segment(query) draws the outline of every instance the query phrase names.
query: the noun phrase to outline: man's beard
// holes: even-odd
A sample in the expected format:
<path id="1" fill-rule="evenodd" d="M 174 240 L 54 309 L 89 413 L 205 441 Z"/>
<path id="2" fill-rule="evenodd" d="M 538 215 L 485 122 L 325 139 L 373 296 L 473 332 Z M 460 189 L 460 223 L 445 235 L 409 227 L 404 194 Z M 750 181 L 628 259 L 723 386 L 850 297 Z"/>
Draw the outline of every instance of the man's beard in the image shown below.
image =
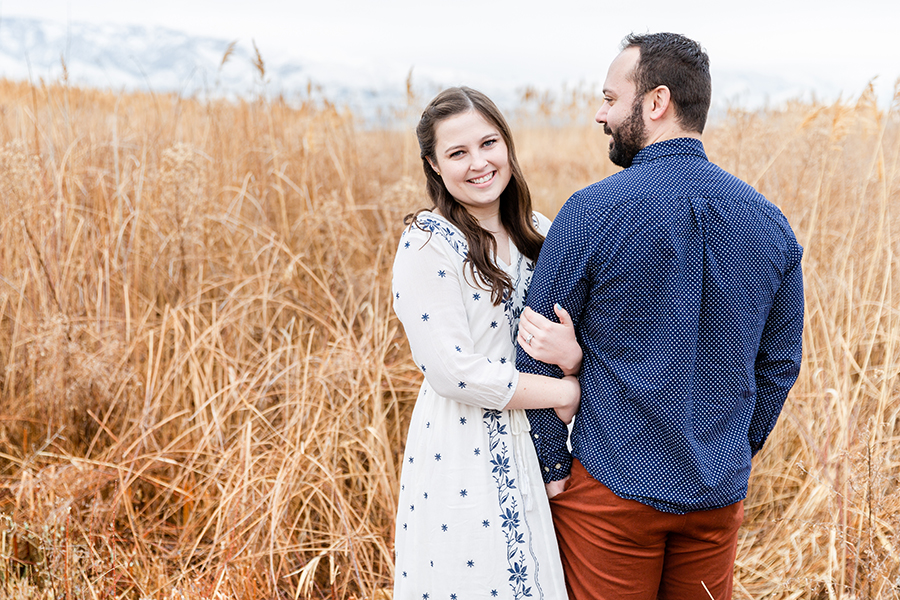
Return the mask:
<path id="1" fill-rule="evenodd" d="M 646 139 L 646 128 L 643 118 L 643 106 L 642 99 L 639 95 L 633 104 L 631 115 L 625 120 L 620 128 L 615 133 L 604 123 L 604 132 L 613 137 L 613 144 L 609 150 L 609 156 L 612 163 L 627 169 L 630 166 L 636 154 L 643 149 Z"/>

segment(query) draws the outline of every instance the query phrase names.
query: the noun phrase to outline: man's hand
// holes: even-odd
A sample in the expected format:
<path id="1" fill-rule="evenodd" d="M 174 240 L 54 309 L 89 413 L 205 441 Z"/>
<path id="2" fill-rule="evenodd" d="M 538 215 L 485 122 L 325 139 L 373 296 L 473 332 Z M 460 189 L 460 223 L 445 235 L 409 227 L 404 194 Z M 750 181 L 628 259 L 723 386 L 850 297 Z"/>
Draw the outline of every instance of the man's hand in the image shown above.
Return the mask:
<path id="1" fill-rule="evenodd" d="M 545 484 L 546 489 L 548 498 L 553 498 L 564 490 L 566 483 L 570 477 L 568 474 L 566 477 L 560 480 L 550 482 Z"/>

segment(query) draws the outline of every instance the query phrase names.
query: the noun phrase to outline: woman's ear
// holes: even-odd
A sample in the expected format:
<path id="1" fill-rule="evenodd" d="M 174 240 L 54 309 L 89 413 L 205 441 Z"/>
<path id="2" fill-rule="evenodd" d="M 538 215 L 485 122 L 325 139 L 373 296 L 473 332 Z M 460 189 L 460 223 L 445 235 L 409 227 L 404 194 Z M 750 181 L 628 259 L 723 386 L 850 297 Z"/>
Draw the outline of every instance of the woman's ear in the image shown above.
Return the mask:
<path id="1" fill-rule="evenodd" d="M 442 175 L 441 174 L 437 167 L 431 159 L 430 157 L 426 157 L 426 161 L 427 160 L 429 164 L 438 176 Z"/>

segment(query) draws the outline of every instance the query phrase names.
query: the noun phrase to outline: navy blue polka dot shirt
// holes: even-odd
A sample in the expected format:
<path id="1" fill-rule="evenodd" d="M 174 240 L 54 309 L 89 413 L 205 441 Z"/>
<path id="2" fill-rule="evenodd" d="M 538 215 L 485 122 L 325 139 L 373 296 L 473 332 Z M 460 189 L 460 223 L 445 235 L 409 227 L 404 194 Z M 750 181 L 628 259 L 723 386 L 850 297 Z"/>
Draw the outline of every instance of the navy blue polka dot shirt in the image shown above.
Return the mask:
<path id="1" fill-rule="evenodd" d="M 595 478 L 621 497 L 636 500 L 665 512 L 680 513 L 724 507 L 746 497 L 752 455 L 759 451 L 773 427 L 800 369 L 804 303 L 801 264 L 802 250 L 782 212 L 745 183 L 709 162 L 699 139 L 681 138 L 653 144 L 638 152 L 631 167 L 575 193 L 561 209 L 547 234 L 527 297 L 528 306 L 554 320 L 553 304 L 559 302 L 572 316 L 584 354 L 581 376 L 582 402 L 571 436 L 572 453 L 566 448 L 568 430 L 551 409 L 529 411 L 532 433 L 546 483 L 567 476 L 574 455 Z M 535 361 L 518 348 L 517 367 L 523 372 L 562 376 L 557 367 Z"/>

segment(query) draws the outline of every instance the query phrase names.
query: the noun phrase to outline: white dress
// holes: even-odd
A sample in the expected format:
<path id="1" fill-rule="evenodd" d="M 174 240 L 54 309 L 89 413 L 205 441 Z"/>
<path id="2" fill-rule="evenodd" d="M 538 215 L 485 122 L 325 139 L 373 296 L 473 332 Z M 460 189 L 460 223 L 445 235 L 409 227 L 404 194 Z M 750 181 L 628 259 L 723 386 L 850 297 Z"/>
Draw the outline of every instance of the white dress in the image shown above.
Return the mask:
<path id="1" fill-rule="evenodd" d="M 567 599 L 550 509 L 525 414 L 520 410 L 504 410 L 517 385 L 514 342 L 526 291 L 533 272 L 533 264 L 510 243 L 511 266 L 500 264 L 510 276 L 516 291 L 497 306 L 492 305 L 490 291 L 477 287 L 464 263 L 468 247 L 460 231 L 443 218 L 429 211 L 418 215 L 419 228 L 414 223 L 403 232 L 393 267 L 393 304 L 408 337 L 414 359 L 425 377 L 412 415 L 403 462 L 396 528 L 394 600 Z M 540 233 L 546 233 L 550 221 L 538 213 L 532 218 Z"/>

